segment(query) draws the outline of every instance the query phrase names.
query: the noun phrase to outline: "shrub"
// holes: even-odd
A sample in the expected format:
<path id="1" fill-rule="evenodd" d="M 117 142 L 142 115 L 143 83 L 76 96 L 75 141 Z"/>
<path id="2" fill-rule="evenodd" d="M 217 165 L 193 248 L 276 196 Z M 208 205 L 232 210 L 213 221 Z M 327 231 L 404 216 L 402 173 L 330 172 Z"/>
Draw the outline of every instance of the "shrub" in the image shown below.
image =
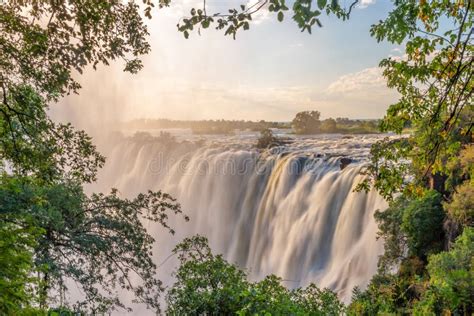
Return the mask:
<path id="1" fill-rule="evenodd" d="M 273 275 L 267 276 L 263 281 L 252 283 L 247 280 L 247 274 L 234 265 L 227 262 L 219 255 L 212 254 L 205 238 L 200 236 L 186 239 L 174 249 L 174 253 L 179 259 L 181 263 L 175 274 L 177 280 L 167 294 L 168 309 L 166 314 L 177 315 L 340 315 L 344 313 L 345 307 L 338 299 L 335 293 L 327 289 L 321 290 L 312 284 L 305 288 L 290 290 L 283 286 L 281 279 Z"/>

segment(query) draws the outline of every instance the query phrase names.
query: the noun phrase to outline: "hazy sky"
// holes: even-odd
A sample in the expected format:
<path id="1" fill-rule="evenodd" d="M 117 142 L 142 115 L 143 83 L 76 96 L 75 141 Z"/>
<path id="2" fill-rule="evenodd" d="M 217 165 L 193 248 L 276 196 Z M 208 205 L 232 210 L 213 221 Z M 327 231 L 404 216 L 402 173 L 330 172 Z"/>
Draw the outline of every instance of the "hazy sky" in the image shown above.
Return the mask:
<path id="1" fill-rule="evenodd" d="M 53 108 L 53 115 L 59 118 L 74 120 L 74 116 L 84 117 L 87 113 L 101 121 L 126 120 L 135 118 L 212 119 L 291 120 L 295 113 L 302 110 L 319 110 L 323 117 L 381 118 L 388 105 L 397 99 L 396 93 L 387 89 L 378 64 L 381 59 L 390 55 L 399 56 L 401 47 L 377 42 L 369 34 L 370 25 L 385 17 L 392 4 L 387 0 L 361 0 L 362 4 L 355 9 L 349 21 L 344 22 L 332 17 L 322 16 L 323 28 L 314 29 L 312 35 L 301 33 L 288 14 L 282 24 L 266 12 L 262 12 L 248 31 L 241 31 L 235 40 L 211 29 L 205 30 L 200 35 L 193 33 L 187 41 L 176 29 L 177 22 L 191 7 L 200 5 L 203 0 L 174 0 L 171 8 L 155 11 L 154 17 L 149 23 L 150 38 L 152 53 L 144 57 L 144 69 L 135 76 L 122 72 L 120 63 L 101 67 L 96 71 L 87 71 L 79 80 L 83 87 L 79 95 L 69 96 Z M 209 12 L 223 12 L 245 1 L 227 0 L 207 0 Z M 352 0 L 341 0 L 343 4 L 350 4 Z"/>

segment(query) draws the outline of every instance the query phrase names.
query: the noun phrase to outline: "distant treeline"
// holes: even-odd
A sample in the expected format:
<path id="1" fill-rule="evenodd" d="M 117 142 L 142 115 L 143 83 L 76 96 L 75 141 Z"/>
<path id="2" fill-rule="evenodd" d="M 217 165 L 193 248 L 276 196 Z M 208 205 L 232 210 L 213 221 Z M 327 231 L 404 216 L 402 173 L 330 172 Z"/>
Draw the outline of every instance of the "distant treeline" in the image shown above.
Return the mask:
<path id="1" fill-rule="evenodd" d="M 187 128 L 191 129 L 194 134 L 233 134 L 235 130 L 239 130 L 260 131 L 271 128 L 288 129 L 293 128 L 294 132 L 298 134 L 337 133 L 374 133 L 378 132 L 378 128 L 379 120 L 357 120 L 346 118 L 342 118 L 319 120 L 319 115 L 308 120 L 305 119 L 310 112 L 307 111 L 298 113 L 293 121 L 289 122 L 279 122 L 260 120 L 261 121 L 239 120 L 200 120 L 196 121 L 186 120 L 154 119 L 137 119 L 123 123 L 124 128 L 139 129 L 158 129 Z M 298 125 L 297 118 L 303 118 L 304 123 Z"/>
<path id="2" fill-rule="evenodd" d="M 379 127 L 380 120 L 370 119 L 372 120 L 353 120 L 346 118 L 340 118 L 332 119 L 334 118 L 329 118 L 321 121 L 320 130 L 321 133 L 336 133 L 353 134 L 376 133 L 380 132 Z"/>
<path id="3" fill-rule="evenodd" d="M 183 120 L 157 119 L 138 119 L 124 123 L 126 128 L 143 129 L 158 129 L 181 128 L 189 128 L 196 134 L 230 134 L 234 132 L 234 130 L 244 130 L 259 131 L 268 128 L 291 128 L 291 122 L 272 122 L 261 120 L 262 121 L 228 120 L 201 120 L 197 121 Z"/>

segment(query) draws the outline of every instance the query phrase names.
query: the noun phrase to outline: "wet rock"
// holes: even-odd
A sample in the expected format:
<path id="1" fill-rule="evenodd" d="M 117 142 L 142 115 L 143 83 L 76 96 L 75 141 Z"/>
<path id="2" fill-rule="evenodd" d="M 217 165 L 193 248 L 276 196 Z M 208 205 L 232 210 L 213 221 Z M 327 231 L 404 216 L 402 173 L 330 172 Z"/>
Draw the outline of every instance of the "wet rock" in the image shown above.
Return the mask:
<path id="1" fill-rule="evenodd" d="M 350 158 L 344 157 L 340 159 L 340 169 L 343 170 L 348 165 L 354 161 Z"/>

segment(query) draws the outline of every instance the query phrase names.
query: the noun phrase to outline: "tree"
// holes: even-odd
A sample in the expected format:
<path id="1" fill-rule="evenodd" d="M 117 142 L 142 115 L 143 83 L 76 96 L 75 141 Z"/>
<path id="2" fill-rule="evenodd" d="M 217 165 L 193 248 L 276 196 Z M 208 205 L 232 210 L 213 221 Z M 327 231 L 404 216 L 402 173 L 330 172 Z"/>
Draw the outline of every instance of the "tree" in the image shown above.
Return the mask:
<path id="1" fill-rule="evenodd" d="M 109 195 L 99 194 L 85 195 L 83 185 L 94 181 L 105 160 L 97 151 L 90 137 L 82 131 L 76 131 L 71 125 L 55 124 L 47 115 L 48 103 L 56 100 L 68 93 L 77 93 L 80 87 L 73 77 L 73 73 L 80 73 L 89 65 L 94 68 L 101 63 L 107 65 L 111 60 L 122 59 L 125 63 L 124 70 L 134 73 L 141 68 L 140 56 L 149 52 L 150 48 L 146 40 L 148 33 L 137 3 L 109 1 L 87 2 L 71 1 L 65 2 L 9 1 L 0 4 L 0 159 L 0 211 L 1 243 L 10 250 L 4 254 L 19 266 L 16 272 L 5 264 L 0 284 L 14 291 L 17 298 L 2 291 L 2 309 L 14 305 L 18 308 L 27 308 L 28 295 L 33 295 L 32 302 L 36 299 L 44 310 L 54 303 L 53 294 L 57 293 L 63 298 L 66 291 L 66 280 L 71 279 L 79 285 L 86 298 L 78 308 L 91 313 L 101 313 L 116 307 L 125 307 L 117 296 L 116 287 L 131 291 L 137 300 L 158 311 L 158 296 L 162 290 L 160 281 L 156 279 L 151 247 L 154 241 L 145 228 L 143 221 L 156 222 L 171 230 L 166 224 L 168 213 L 181 213 L 180 206 L 167 194 L 160 192 L 148 192 L 131 199 L 123 199 L 115 189 Z M 40 274 L 36 286 L 32 287 L 33 280 L 29 278 L 32 272 Z M 151 2 L 145 3 L 145 15 L 150 16 Z M 8 236 L 17 233 L 16 240 Z M 132 281 L 137 278 L 142 281 L 137 284 Z"/>
<path id="2" fill-rule="evenodd" d="M 474 309 L 473 305 L 474 297 L 474 272 L 473 268 L 474 248 L 474 229 L 471 227 L 465 229 L 463 233 L 456 241 L 452 249 L 441 253 L 430 256 L 428 265 L 429 281 L 429 287 L 414 309 L 424 314 L 429 313 L 435 313 L 440 314 L 450 312 L 460 315 L 471 315 Z"/>
<path id="3" fill-rule="evenodd" d="M 445 204 L 445 208 L 452 219 L 457 223 L 463 226 L 474 226 L 474 184 L 470 181 L 467 181 L 456 188 L 457 191 L 453 194 L 452 199 L 450 203 Z"/>
<path id="4" fill-rule="evenodd" d="M 400 43 L 406 41 L 406 58 L 400 59 L 388 58 L 381 62 L 389 87 L 395 88 L 401 95 L 399 102 L 391 105 L 381 125 L 382 131 L 392 131 L 400 133 L 408 120 L 415 130 L 407 139 L 398 139 L 399 145 L 373 147 L 373 155 L 376 159 L 369 170 L 373 183 L 377 189 L 391 196 L 398 192 L 414 194 L 426 185 L 441 192 L 446 196 L 453 190 L 445 185 L 456 181 L 448 168 L 449 162 L 455 160 L 464 146 L 471 142 L 473 105 L 472 54 L 473 49 L 471 42 L 473 18 L 472 1 L 449 2 L 441 1 L 428 1 L 412 2 L 408 1 L 397 4 L 387 19 L 372 27 L 371 32 L 379 41 L 386 40 L 393 43 Z M 392 162 L 403 166 L 398 173 L 398 181 L 387 181 L 385 174 L 380 172 L 380 167 Z M 443 19 L 450 21 L 453 28 L 441 31 L 439 23 Z M 400 181 L 405 177 L 404 171 L 415 177 L 410 182 Z M 397 168 L 389 168 L 395 172 Z"/>
<path id="5" fill-rule="evenodd" d="M 253 3 L 234 8 L 229 9 L 227 13 L 208 13 L 205 0 L 201 8 L 191 8 L 190 15 L 181 19 L 177 26 L 179 31 L 187 38 L 192 31 L 196 29 L 200 35 L 202 29 L 206 29 L 215 24 L 215 29 L 224 31 L 224 35 L 232 36 L 235 40 L 238 30 L 249 30 L 253 15 L 259 11 L 264 9 L 277 14 L 278 21 L 283 21 L 286 12 L 290 10 L 286 0 L 258 0 Z M 292 18 L 302 32 L 306 31 L 311 34 L 314 25 L 322 27 L 320 19 L 321 13 L 332 14 L 339 18 L 344 20 L 348 19 L 353 8 L 358 2 L 358 0 L 353 1 L 345 7 L 341 6 L 340 1 L 336 0 L 326 1 L 328 0 L 294 0 L 292 7 L 293 14 Z M 162 0 L 161 2 L 168 6 L 172 1 L 170 0 Z"/>
<path id="6" fill-rule="evenodd" d="M 74 70 L 80 73 L 89 64 L 95 68 L 99 63 L 108 64 L 109 60 L 120 59 L 125 61 L 124 71 L 136 72 L 142 67 L 139 56 L 149 52 L 150 47 L 145 38 L 148 32 L 140 14 L 139 5 L 133 1 L 125 3 L 119 2 L 92 2 L 85 5 L 81 2 L 75 1 L 63 2 L 7 1 L 0 6 L 0 23 L 2 32 L 0 64 L 2 86 L 7 89 L 19 84 L 29 85 L 44 96 L 57 98 L 70 91 L 77 91 L 80 87 L 71 75 Z M 152 3 L 148 2 L 145 9 L 148 13 Z"/>
<path id="7" fill-rule="evenodd" d="M 266 128 L 260 131 L 260 136 L 257 141 L 256 147 L 261 149 L 270 148 L 275 146 L 279 146 L 281 142 L 278 138 L 274 136 L 272 130 Z"/>
<path id="8" fill-rule="evenodd" d="M 371 28 L 371 33 L 378 41 L 387 40 L 392 43 L 405 43 L 406 54 L 405 58 L 388 58 L 381 62 L 389 87 L 397 89 L 401 96 L 398 102 L 390 106 L 381 124 L 382 131 L 401 133 L 404 127 L 410 124 L 413 130 L 409 135 L 395 139 L 386 139 L 371 147 L 371 162 L 366 171 L 367 179 L 358 188 L 375 187 L 390 203 L 390 207 L 376 214 L 381 234 L 386 239 L 385 252 L 380 263 L 383 268 L 369 286 L 368 290 L 356 297 L 353 306 L 360 308 L 363 313 L 368 313 L 370 309 L 367 303 L 381 296 L 393 302 L 389 308 L 389 313 L 464 313 L 473 307 L 461 307 L 456 303 L 466 299 L 465 291 L 453 291 L 445 296 L 440 294 L 441 289 L 431 284 L 432 273 L 438 279 L 437 284 L 450 284 L 455 278 L 447 272 L 447 266 L 434 268 L 451 255 L 437 253 L 451 246 L 451 241 L 463 231 L 470 230 L 470 212 L 465 208 L 474 203 L 469 190 L 473 174 L 463 161 L 472 145 L 473 84 L 472 75 L 473 54 L 472 37 L 473 16 L 472 1 L 397 1 L 389 16 Z M 459 276 L 472 274 L 472 267 L 468 266 Z M 460 284 L 468 280 L 460 278 Z M 396 294 L 387 297 L 387 292 Z M 385 283 L 377 283 L 384 278 Z"/>
<path id="9" fill-rule="evenodd" d="M 49 290 L 54 289 L 65 292 L 67 279 L 74 280 L 81 286 L 87 300 L 81 310 L 89 309 L 95 312 L 105 312 L 114 305 L 125 307 L 113 294 L 112 290 L 118 286 L 133 292 L 139 300 L 157 309 L 158 296 L 161 289 L 161 283 L 155 277 L 155 264 L 153 263 L 151 250 L 154 240 L 147 232 L 143 224 L 143 220 L 158 222 L 166 227 L 167 210 L 180 212 L 179 205 L 169 196 L 160 192 L 150 192 L 137 196 L 134 200 L 121 199 L 115 189 L 108 195 L 101 194 L 85 195 L 81 185 L 73 181 L 40 185 L 29 178 L 21 179 L 3 174 L 0 195 L 3 215 L 16 214 L 29 218 L 33 227 L 40 227 L 43 233 L 38 236 L 34 248 L 34 262 L 41 275 L 41 283 L 38 287 L 39 302 L 43 308 L 48 308 Z M 14 224 L 22 228 L 28 223 L 17 219 Z M 132 281 L 136 276 L 143 281 L 137 283 Z M 103 289 L 105 293 L 98 292 L 97 289 Z"/>
<path id="10" fill-rule="evenodd" d="M 36 238 L 41 232 L 33 225 L 24 227 L 16 224 L 17 219 L 21 216 L 17 214 L 4 214 L 2 211 L 0 223 L 0 313 L 4 315 L 9 315 L 18 314 L 27 309 L 31 309 L 35 302 L 34 289 L 30 286 L 33 284 L 38 284 L 37 279 L 30 274 L 34 270 L 33 255 L 33 250 L 36 245 Z M 28 221 L 26 218 L 22 220 Z"/>
<path id="11" fill-rule="evenodd" d="M 337 118 L 336 119 L 336 123 L 340 125 L 349 125 L 351 124 L 351 120 L 348 118 L 343 118 L 339 117 Z"/>
<path id="12" fill-rule="evenodd" d="M 321 131 L 327 133 L 333 133 L 337 131 L 337 127 L 336 122 L 334 119 L 330 118 L 327 119 L 322 121 L 321 126 Z"/>
<path id="13" fill-rule="evenodd" d="M 428 254 L 442 250 L 444 236 L 443 227 L 443 222 L 445 217 L 445 213 L 441 204 L 441 195 L 437 192 L 432 190 L 424 193 L 422 197 L 411 201 L 403 211 L 402 221 L 400 227 L 407 237 L 407 245 L 410 255 L 414 255 L 425 261 Z"/>
<path id="14" fill-rule="evenodd" d="M 452 184 L 459 184 L 453 189 L 455 191 L 448 202 L 443 204 L 450 217 L 450 219 L 458 225 L 465 226 L 472 226 L 474 222 L 474 144 L 468 144 L 460 152 L 458 157 L 453 157 L 448 166 L 451 174 L 455 175 L 453 180 L 456 181 Z"/>
<path id="15" fill-rule="evenodd" d="M 429 254 L 439 252 L 443 247 L 443 243 L 445 235 L 443 229 L 443 223 L 445 219 L 445 213 L 442 207 L 440 194 L 432 190 L 424 193 L 423 197 L 414 199 L 408 199 L 404 197 L 400 197 L 391 203 L 391 205 L 385 210 L 376 211 L 375 218 L 379 226 L 379 231 L 378 236 L 384 240 L 384 246 L 385 252 L 381 257 L 379 263 L 380 272 L 387 272 L 399 265 L 405 260 L 411 264 L 414 264 L 413 258 L 422 262 L 426 262 Z"/>
<path id="16" fill-rule="evenodd" d="M 173 250 L 173 254 L 178 255 L 181 264 L 175 275 L 177 281 L 169 291 L 167 295 L 168 314 L 192 314 L 196 315 L 203 314 L 210 314 L 214 315 L 223 314 L 232 314 L 241 309 L 243 307 L 241 294 L 248 288 L 249 284 L 245 279 L 245 273 L 233 265 L 228 264 L 221 256 L 214 256 L 207 244 L 206 238 L 199 236 L 186 239 Z"/>
<path id="17" fill-rule="evenodd" d="M 295 118 L 292 121 L 292 126 L 296 134 L 310 134 L 319 132 L 320 128 L 320 112 L 316 111 L 304 111 L 296 114 Z"/>
<path id="18" fill-rule="evenodd" d="M 196 236 L 186 239 L 174 249 L 173 254 L 179 257 L 180 265 L 175 273 L 176 282 L 169 291 L 167 296 L 168 314 L 177 314 L 196 315 L 200 314 L 221 315 L 265 315 L 269 314 L 284 315 L 341 315 L 345 310 L 344 304 L 339 301 L 336 294 L 329 290 L 320 290 L 313 283 L 305 288 L 299 288 L 295 290 L 289 290 L 283 285 L 281 279 L 273 275 L 268 276 L 260 282 L 250 283 L 247 279 L 246 273 L 234 265 L 227 262 L 219 255 L 213 255 L 207 243 L 207 239 L 201 236 Z"/>
<path id="19" fill-rule="evenodd" d="M 18 214 L 32 218 L 31 222 L 42 229 L 43 233 L 37 237 L 37 243 L 33 248 L 35 252 L 34 261 L 36 266 L 41 272 L 41 283 L 38 287 L 38 294 L 41 307 L 47 308 L 49 289 L 65 289 L 65 281 L 69 278 L 80 284 L 87 300 L 87 304 L 96 312 L 104 312 L 113 305 L 121 306 L 121 302 L 116 298 L 110 297 L 97 291 L 98 287 L 110 294 L 116 286 L 133 291 L 137 298 L 155 308 L 161 282 L 154 277 L 155 265 L 152 260 L 151 250 L 154 240 L 147 232 L 143 224 L 144 220 L 158 222 L 166 227 L 166 210 L 173 210 L 179 212 L 179 205 L 167 195 L 160 192 L 151 192 L 143 194 L 132 200 L 120 199 L 114 189 L 110 195 L 96 194 L 89 197 L 84 194 L 81 185 L 73 181 L 38 185 L 29 178 L 24 179 L 3 175 L 0 194 L 4 214 Z M 143 279 L 143 284 L 133 284 L 132 275 Z M 18 227 L 26 224 L 22 221 L 16 221 Z"/>

